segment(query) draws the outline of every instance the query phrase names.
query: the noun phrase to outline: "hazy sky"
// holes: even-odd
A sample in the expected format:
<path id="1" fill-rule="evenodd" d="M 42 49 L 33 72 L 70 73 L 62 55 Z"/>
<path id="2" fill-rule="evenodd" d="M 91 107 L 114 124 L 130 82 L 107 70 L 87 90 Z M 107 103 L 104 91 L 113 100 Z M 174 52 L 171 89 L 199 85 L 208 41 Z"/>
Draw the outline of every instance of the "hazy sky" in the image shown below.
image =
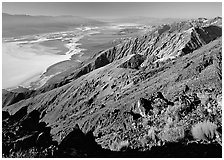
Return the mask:
<path id="1" fill-rule="evenodd" d="M 221 2 L 3 2 L 2 5 L 3 6 L 2 11 L 6 13 L 13 14 L 43 15 L 49 15 L 53 16 L 62 15 L 70 15 L 87 17 L 110 18 L 126 17 L 139 16 L 151 17 L 168 18 L 189 18 L 208 17 L 222 16 L 222 6 Z"/>

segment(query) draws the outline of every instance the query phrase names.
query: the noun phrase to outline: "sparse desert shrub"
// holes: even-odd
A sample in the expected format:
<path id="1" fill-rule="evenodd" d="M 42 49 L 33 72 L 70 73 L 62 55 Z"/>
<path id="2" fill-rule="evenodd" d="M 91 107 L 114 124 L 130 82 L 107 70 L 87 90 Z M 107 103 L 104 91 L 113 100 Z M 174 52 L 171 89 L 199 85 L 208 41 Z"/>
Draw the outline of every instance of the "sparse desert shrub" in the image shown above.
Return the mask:
<path id="1" fill-rule="evenodd" d="M 50 147 L 43 149 L 42 147 L 42 149 L 34 147 L 31 148 L 26 150 L 17 150 L 17 151 L 12 149 L 10 150 L 8 155 L 4 155 L 3 153 L 3 158 L 46 158 L 53 157 L 54 152 L 57 150 L 57 147 L 53 145 L 50 146 Z"/>
<path id="2" fill-rule="evenodd" d="M 140 145 L 138 145 L 142 147 L 140 148 L 145 148 L 149 142 L 150 141 L 147 135 L 142 136 L 144 137 L 140 137 L 139 136 L 138 141 Z"/>
<path id="3" fill-rule="evenodd" d="M 149 129 L 148 132 L 147 136 L 152 140 L 155 141 L 156 139 L 156 133 L 154 127 L 153 127 Z"/>
<path id="4" fill-rule="evenodd" d="M 166 114 L 165 112 L 165 117 L 167 124 L 171 124 L 175 122 L 179 121 L 180 117 L 179 113 L 181 108 L 181 106 L 177 104 L 173 105 L 175 106 L 169 106 L 167 109 Z"/>
<path id="5" fill-rule="evenodd" d="M 138 141 L 140 142 L 141 147 L 146 148 L 144 147 L 149 146 L 155 144 L 157 142 L 156 131 L 154 127 L 152 127 L 147 131 L 149 132 L 144 135 L 142 136 L 144 137 L 139 137 Z"/>
<path id="6" fill-rule="evenodd" d="M 147 118 L 143 118 L 142 120 L 142 124 L 144 128 L 148 128 L 151 127 L 147 124 L 149 124 L 149 119 Z"/>
<path id="7" fill-rule="evenodd" d="M 222 94 L 219 94 L 217 97 L 217 103 L 219 108 L 222 108 Z"/>
<path id="8" fill-rule="evenodd" d="M 214 123 L 207 121 L 203 122 L 201 122 L 192 127 L 192 130 L 191 131 L 194 138 L 198 140 L 211 140 L 215 138 L 215 134 L 216 134 L 217 127 Z"/>
<path id="9" fill-rule="evenodd" d="M 111 144 L 113 145 L 110 145 L 110 149 L 113 151 L 122 151 L 127 149 L 129 145 L 129 143 L 127 139 L 126 141 L 115 142 Z"/>
<path id="10" fill-rule="evenodd" d="M 217 76 L 220 82 L 222 81 L 222 52 L 221 51 L 219 52 L 214 55 L 214 59 L 216 70 Z"/>
<path id="11" fill-rule="evenodd" d="M 40 154 L 37 150 L 36 148 L 30 148 L 29 150 L 25 150 L 21 151 L 23 150 L 15 151 L 10 151 L 9 155 L 7 155 L 9 156 L 4 158 L 31 158 L 39 157 L 39 153 Z M 4 157 L 4 155 L 2 156 Z"/>
<path id="12" fill-rule="evenodd" d="M 185 132 L 183 127 L 175 127 L 173 128 L 166 128 L 163 130 L 164 131 L 160 133 L 160 136 L 161 140 L 169 142 L 177 142 L 179 141 L 185 137 Z"/>

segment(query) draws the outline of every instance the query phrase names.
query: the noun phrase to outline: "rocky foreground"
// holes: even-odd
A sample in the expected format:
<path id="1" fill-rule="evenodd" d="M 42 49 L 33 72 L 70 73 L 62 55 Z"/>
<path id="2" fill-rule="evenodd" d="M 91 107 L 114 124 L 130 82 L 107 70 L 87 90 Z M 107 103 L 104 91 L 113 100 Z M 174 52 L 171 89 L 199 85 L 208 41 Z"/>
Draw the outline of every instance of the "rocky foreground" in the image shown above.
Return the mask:
<path id="1" fill-rule="evenodd" d="M 222 157 L 222 106 L 221 102 L 222 96 L 222 75 L 221 66 L 222 62 L 221 17 L 210 20 L 201 19 L 170 24 L 160 26 L 146 35 L 125 41 L 115 47 L 103 51 L 93 56 L 91 60 L 79 68 L 72 68 L 52 78 L 40 89 L 34 90 L 19 89 L 12 91 L 3 90 L 3 157 L 10 157 L 202 157 Z"/>

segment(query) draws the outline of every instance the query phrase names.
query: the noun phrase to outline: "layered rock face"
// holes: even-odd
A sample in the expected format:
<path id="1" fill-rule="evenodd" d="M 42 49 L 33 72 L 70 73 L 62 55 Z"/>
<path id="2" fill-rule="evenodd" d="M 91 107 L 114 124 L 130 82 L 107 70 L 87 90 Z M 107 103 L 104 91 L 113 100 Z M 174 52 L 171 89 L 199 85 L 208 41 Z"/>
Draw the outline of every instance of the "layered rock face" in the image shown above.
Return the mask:
<path id="1" fill-rule="evenodd" d="M 217 131 L 211 130 L 217 136 L 207 143 L 199 142 L 205 148 L 199 155 L 206 157 L 206 149 L 210 148 L 208 155 L 215 157 L 220 157 L 220 141 L 221 113 L 220 101 L 222 76 L 221 72 L 222 50 L 221 27 L 197 22 L 185 22 L 163 25 L 143 36 L 128 40 L 114 47 L 101 52 L 93 57 L 93 59 L 82 67 L 74 70 L 70 69 L 51 79 L 41 88 L 35 91 L 25 91 L 18 97 L 18 92 L 5 92 L 3 101 L 4 121 L 10 121 L 11 117 L 16 117 L 21 123 L 12 126 L 25 126 L 26 136 L 32 135 L 37 140 L 36 134 L 40 136 L 41 131 L 37 129 L 30 129 L 26 121 L 32 122 L 33 126 L 37 126 L 44 122 L 44 127 L 51 129 L 44 134 L 48 135 L 48 147 L 56 142 L 60 145 L 54 153 L 64 153 L 61 157 L 98 156 L 102 153 L 112 154 L 118 157 L 130 153 L 135 150 L 136 155 L 140 155 L 139 150 L 147 156 L 158 153 L 157 158 L 167 146 L 173 146 L 187 148 L 191 146 L 195 147 L 191 130 L 198 122 L 209 120 L 217 126 Z M 83 139 L 91 139 L 93 148 L 100 146 L 99 154 L 95 155 L 87 146 L 87 141 L 83 140 L 81 152 L 74 143 L 68 146 L 70 139 L 82 144 L 77 140 L 79 136 Z M 6 138 L 2 143 L 11 144 L 20 140 L 25 136 L 20 134 L 15 130 L 15 134 L 12 141 Z M 215 155 L 209 145 L 210 141 L 218 151 Z M 11 131 L 6 129 L 13 123 L 5 124 L 5 134 Z M 167 155 L 175 156 L 175 152 L 169 149 Z M 78 123 L 79 129 L 75 127 Z"/>

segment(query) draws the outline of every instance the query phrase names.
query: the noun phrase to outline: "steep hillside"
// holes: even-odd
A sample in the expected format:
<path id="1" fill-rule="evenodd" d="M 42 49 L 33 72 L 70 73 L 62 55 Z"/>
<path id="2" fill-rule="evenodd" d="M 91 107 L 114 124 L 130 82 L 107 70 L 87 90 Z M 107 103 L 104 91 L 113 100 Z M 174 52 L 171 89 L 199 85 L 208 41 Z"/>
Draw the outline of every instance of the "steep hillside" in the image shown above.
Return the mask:
<path id="1" fill-rule="evenodd" d="M 90 61 L 83 65 L 78 67 L 73 67 L 51 78 L 44 86 L 39 89 L 35 91 L 30 91 L 23 93 L 24 95 L 19 97 L 23 97 L 26 99 L 64 85 L 83 75 L 88 73 L 96 69 L 104 66 L 110 63 L 128 55 L 135 54 L 141 55 L 141 63 L 138 62 L 137 64 L 144 68 L 148 67 L 151 68 L 156 65 L 158 65 L 164 61 L 175 59 L 176 57 L 191 53 L 195 50 L 217 38 L 221 36 L 222 30 L 220 27 L 211 25 L 203 27 L 203 26 L 208 24 L 206 20 L 206 24 L 201 24 L 199 20 L 193 22 L 189 21 L 174 23 L 170 25 L 162 25 L 150 32 L 143 36 L 137 38 L 126 40 L 122 43 L 116 46 L 100 52 L 94 55 Z M 21 98 L 17 98 L 17 92 L 16 95 L 12 95 L 17 99 L 16 102 L 23 99 Z M 8 103 L 3 100 L 3 105 Z M 140 66 L 134 66 L 138 68 Z"/>
<path id="2" fill-rule="evenodd" d="M 28 144 L 34 147 L 45 145 L 44 140 L 48 141 L 45 147 L 54 153 L 50 156 L 63 157 L 100 157 L 105 154 L 109 157 L 128 157 L 134 154 L 149 157 L 181 157 L 185 156 L 204 157 L 221 157 L 221 143 L 222 127 L 221 98 L 222 74 L 221 70 L 222 54 L 221 28 L 216 26 L 200 26 L 194 27 L 189 21 L 170 25 L 164 25 L 142 37 L 125 41 L 121 44 L 101 52 L 93 57 L 91 61 L 82 67 L 75 70 L 71 69 L 49 80 L 45 86 L 19 101 L 13 100 L 16 96 L 11 93 L 5 92 L 3 102 L 3 133 L 4 155 L 10 155 L 9 148 L 15 146 L 13 151 L 17 151 Z M 182 151 L 178 154 L 170 148 L 178 148 Z M 86 138 L 91 142 L 90 149 L 86 144 Z M 25 91 L 27 95 L 32 91 Z M 83 139 L 83 143 L 77 138 Z M 184 149 L 188 154 L 183 153 Z"/>
<path id="3" fill-rule="evenodd" d="M 193 24 L 187 21 L 185 22 L 175 23 L 170 25 L 160 26 L 151 32 L 141 37 L 136 38 L 128 40 L 126 40 L 122 43 L 114 47 L 110 48 L 95 55 L 91 61 L 80 69 L 72 68 L 50 79 L 47 85 L 61 82 L 66 79 L 67 83 L 76 78 L 93 70 L 106 65 L 112 62 L 128 55 L 135 54 L 139 54 L 143 56 L 145 60 L 141 66 L 150 63 L 154 63 L 157 61 L 161 61 L 174 58 L 182 55 L 187 54 L 217 38 L 221 36 L 222 32 L 220 27 L 216 26 L 200 27 L 193 27 Z M 166 26 L 169 27 L 165 30 Z M 153 62 L 150 61 L 153 59 Z"/>
<path id="4" fill-rule="evenodd" d="M 132 58 L 134 56 L 128 56 L 91 72 L 62 87 L 47 92 L 9 106 L 4 107 L 3 110 L 9 111 L 10 115 L 17 113 L 22 108 L 27 107 L 27 113 L 36 110 L 40 113 L 40 121 L 44 121 L 51 128 L 51 132 L 53 139 L 59 142 L 71 132 L 75 124 L 79 124 L 84 132 L 92 131 L 97 138 L 97 142 L 109 150 L 111 142 L 117 136 L 113 135 L 119 131 L 119 142 L 128 139 L 131 141 L 135 139 L 132 130 L 132 123 L 141 122 L 141 118 L 133 121 L 132 114 L 132 106 L 137 102 L 139 98 L 143 97 L 148 99 L 155 91 L 161 91 L 170 101 L 174 101 L 174 97 L 179 95 L 180 92 L 185 90 L 187 84 L 191 93 L 194 92 L 200 95 L 207 88 L 212 91 L 213 99 L 216 99 L 216 95 L 220 94 L 220 82 L 218 79 L 218 69 L 220 69 L 219 63 L 216 62 L 221 53 L 221 40 L 219 39 L 188 55 L 181 57 L 175 61 L 171 61 L 163 65 L 153 69 L 142 71 L 133 69 L 121 68 L 120 65 Z M 219 119 L 215 120 L 216 125 L 221 125 Z M 131 131 L 128 135 L 124 133 Z M 133 143 L 132 147 L 136 147 Z M 166 107 L 166 100 L 164 104 Z"/>

